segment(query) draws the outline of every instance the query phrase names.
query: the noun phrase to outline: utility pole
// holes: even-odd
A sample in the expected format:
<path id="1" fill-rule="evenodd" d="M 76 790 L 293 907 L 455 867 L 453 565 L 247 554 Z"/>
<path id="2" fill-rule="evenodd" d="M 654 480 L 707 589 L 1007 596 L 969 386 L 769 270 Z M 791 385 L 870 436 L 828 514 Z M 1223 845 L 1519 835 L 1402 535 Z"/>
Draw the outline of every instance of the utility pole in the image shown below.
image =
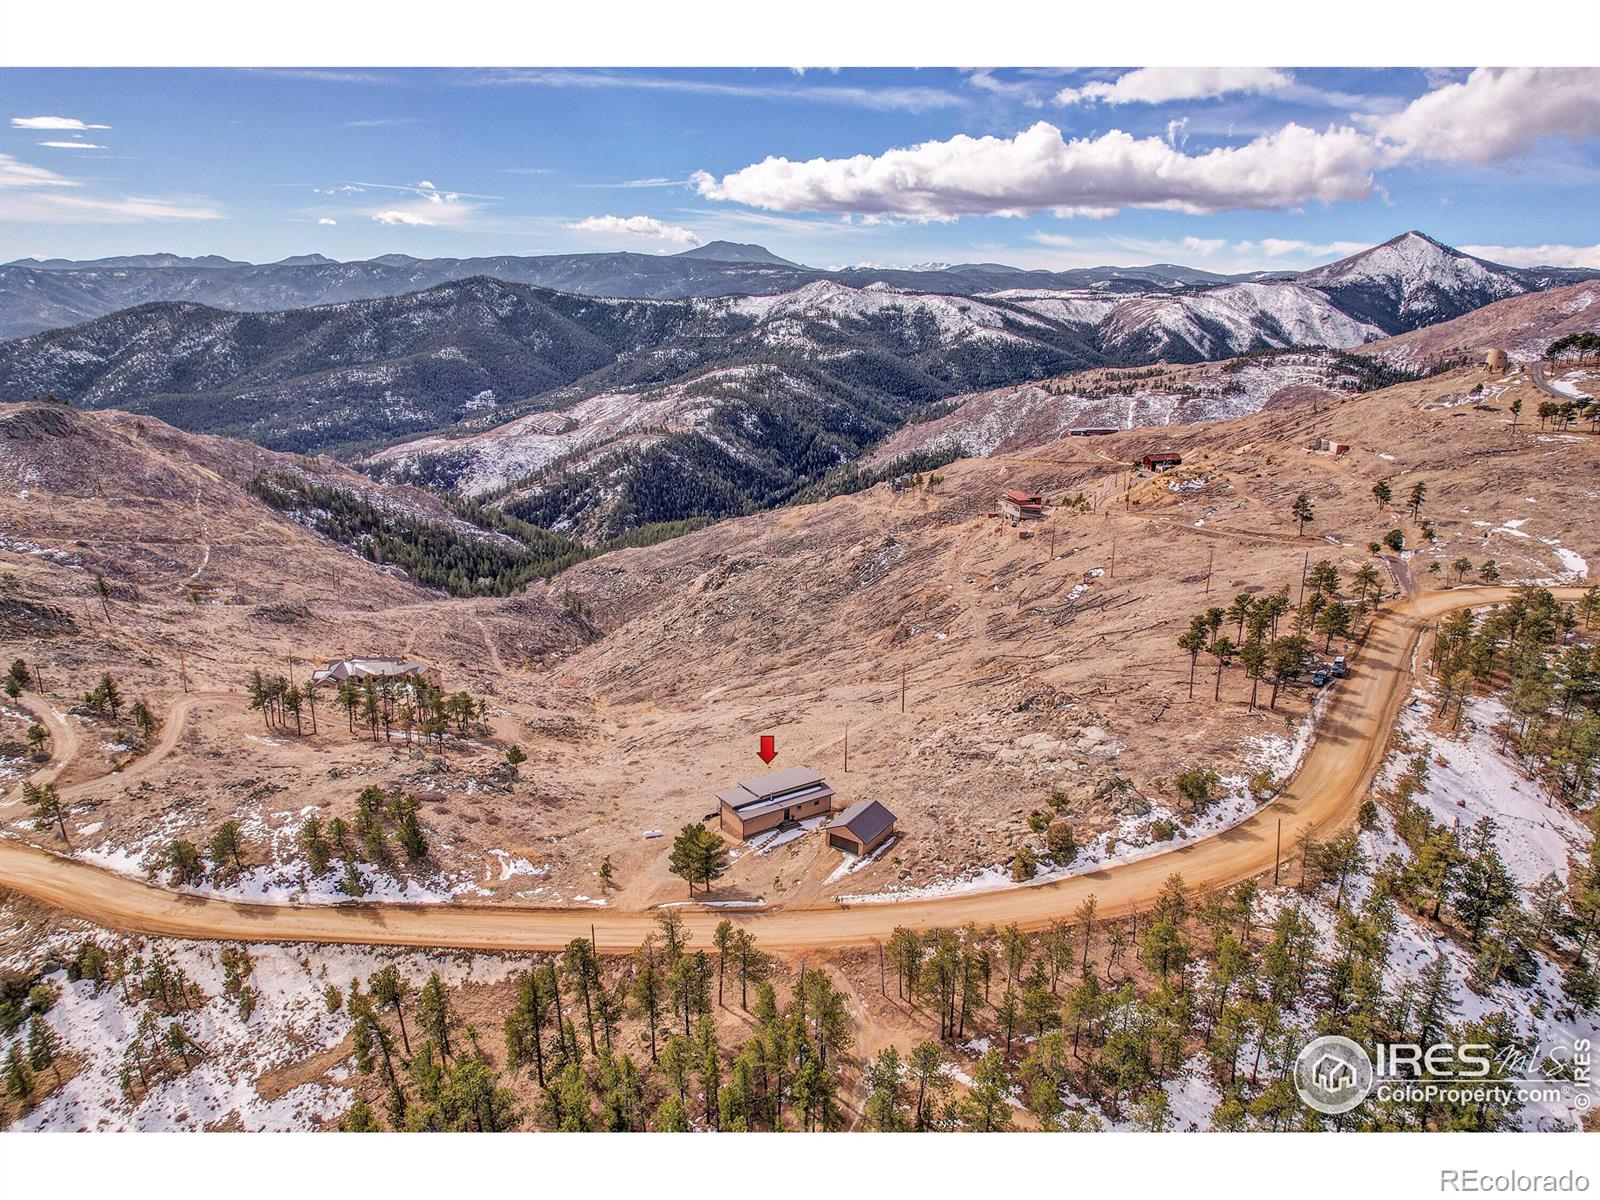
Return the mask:
<path id="1" fill-rule="evenodd" d="M 184 652 L 179 651 L 180 663 L 180 679 L 183 692 L 187 694 L 190 691 L 187 677 Z"/>
<path id="2" fill-rule="evenodd" d="M 1304 555 L 1300 585 L 1299 607 L 1303 607 L 1305 586 L 1309 563 L 1309 551 L 1307 550 Z"/>
<path id="3" fill-rule="evenodd" d="M 848 774 L 848 754 L 849 750 L 848 735 L 848 723 L 846 723 L 844 729 L 843 754 L 844 762 L 843 771 Z"/>
<path id="4" fill-rule="evenodd" d="M 1114 578 L 1115 574 L 1116 550 L 1116 539 L 1113 538 L 1111 550 L 1109 573 L 1109 577 Z"/>
<path id="5" fill-rule="evenodd" d="M 1281 849 L 1282 817 L 1277 819 L 1277 828 L 1275 852 L 1274 879 L 1274 888 L 1279 885 L 1281 862 Z"/>
<path id="6" fill-rule="evenodd" d="M 906 710 L 906 667 L 902 664 L 901 676 L 900 699 L 900 711 L 903 715 Z"/>
<path id="7" fill-rule="evenodd" d="M 1211 583 L 1215 552 L 1215 547 L 1213 546 L 1208 557 L 1208 565 L 1206 575 L 1205 594 L 1209 596 L 1211 589 Z"/>
<path id="8" fill-rule="evenodd" d="M 1053 561 L 1055 557 L 1056 543 L 1056 529 L 1052 527 L 1051 532 L 1050 555 L 1050 560 Z"/>
<path id="9" fill-rule="evenodd" d="M 886 994 L 884 947 L 882 942 L 878 942 L 878 952 L 880 975 L 880 994 Z"/>

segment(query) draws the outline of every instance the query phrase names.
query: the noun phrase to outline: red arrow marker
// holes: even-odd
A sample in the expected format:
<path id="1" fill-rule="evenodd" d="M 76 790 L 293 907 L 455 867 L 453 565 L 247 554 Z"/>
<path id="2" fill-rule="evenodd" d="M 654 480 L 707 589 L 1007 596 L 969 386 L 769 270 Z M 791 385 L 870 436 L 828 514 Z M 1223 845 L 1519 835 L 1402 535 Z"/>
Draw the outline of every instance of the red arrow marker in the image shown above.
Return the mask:
<path id="1" fill-rule="evenodd" d="M 758 753 L 764 763 L 770 764 L 776 756 L 775 739 L 773 735 L 761 735 L 760 740 L 760 747 Z"/>

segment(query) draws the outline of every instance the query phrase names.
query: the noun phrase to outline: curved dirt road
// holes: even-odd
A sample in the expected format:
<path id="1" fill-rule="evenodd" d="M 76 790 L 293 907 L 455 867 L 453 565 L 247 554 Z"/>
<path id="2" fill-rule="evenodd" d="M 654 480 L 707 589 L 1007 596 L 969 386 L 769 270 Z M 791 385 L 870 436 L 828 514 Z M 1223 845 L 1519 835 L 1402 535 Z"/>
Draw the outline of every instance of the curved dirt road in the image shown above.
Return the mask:
<path id="1" fill-rule="evenodd" d="M 1340 692 L 1329 706 L 1298 774 L 1282 796 L 1244 822 L 1213 837 L 1169 852 L 1050 883 L 937 899 L 844 907 L 834 904 L 742 915 L 736 911 L 684 911 L 685 924 L 704 945 L 724 915 L 749 929 L 766 949 L 782 951 L 870 944 L 885 939 L 896 926 L 926 927 L 1015 922 L 1028 931 L 1069 916 L 1088 894 L 1096 894 L 1101 916 L 1118 916 L 1149 903 L 1172 873 L 1180 873 L 1191 888 L 1225 887 L 1272 868 L 1279 829 L 1286 852 L 1308 826 L 1321 835 L 1351 820 L 1382 759 L 1394 719 L 1407 694 L 1412 654 L 1428 621 L 1452 610 L 1503 602 L 1514 589 L 1498 587 L 1426 593 L 1380 613 Z M 236 902 L 179 894 L 10 840 L 0 841 L 0 884 L 110 928 L 146 934 L 208 939 L 377 944 L 496 950 L 551 950 L 592 933 L 601 951 L 631 952 L 655 926 L 652 912 L 538 909 L 475 904 L 294 906 Z M 1580 588 L 1553 589 L 1564 601 L 1578 598 Z"/>
<path id="2" fill-rule="evenodd" d="M 1536 360 L 1529 364 L 1529 379 L 1538 390 L 1556 400 L 1568 403 L 1576 401 L 1581 404 L 1585 399 L 1563 392 L 1549 382 L 1547 375 L 1547 365 L 1544 360 Z"/>
<path id="3" fill-rule="evenodd" d="M 226 700 L 234 697 L 234 693 L 214 691 L 190 693 L 181 696 L 168 712 L 158 741 L 148 752 L 128 762 L 121 772 L 90 779 L 60 788 L 60 796 L 68 800 L 90 793 L 106 782 L 114 782 L 120 787 L 142 776 L 163 759 L 176 747 L 184 732 L 188 715 L 198 704 L 210 700 Z M 53 781 L 78 754 L 81 744 L 79 732 L 51 706 L 26 695 L 20 702 L 37 716 L 51 733 L 53 754 L 50 764 L 31 774 L 26 781 L 41 784 Z M 20 782 L 6 803 L 14 803 L 21 791 Z"/>

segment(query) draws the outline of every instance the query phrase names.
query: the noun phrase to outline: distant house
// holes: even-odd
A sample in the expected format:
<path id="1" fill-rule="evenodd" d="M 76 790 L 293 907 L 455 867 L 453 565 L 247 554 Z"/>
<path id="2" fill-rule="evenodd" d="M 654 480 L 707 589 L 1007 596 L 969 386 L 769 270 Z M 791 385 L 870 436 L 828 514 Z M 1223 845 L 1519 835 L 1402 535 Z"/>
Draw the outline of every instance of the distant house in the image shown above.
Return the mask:
<path id="1" fill-rule="evenodd" d="M 1350 445 L 1324 437 L 1318 439 L 1312 448 L 1317 451 L 1337 456 L 1345 455 L 1350 450 Z"/>
<path id="2" fill-rule="evenodd" d="M 878 801 L 860 801 L 844 811 L 827 829 L 828 846 L 862 856 L 872 853 L 894 833 L 896 822 L 894 815 Z"/>
<path id="3" fill-rule="evenodd" d="M 788 822 L 802 821 L 829 812 L 833 806 L 834 790 L 816 772 L 804 767 L 793 767 L 746 780 L 716 795 L 719 806 L 719 828 L 726 834 L 739 840 L 744 840 Z"/>
<path id="4" fill-rule="evenodd" d="M 337 684 L 347 680 L 361 682 L 370 679 L 414 679 L 436 684 L 437 676 L 433 667 L 421 661 L 382 657 L 372 658 L 348 658 L 330 662 L 326 668 L 313 672 L 311 678 L 314 684 Z"/>
<path id="5" fill-rule="evenodd" d="M 1121 431 L 1119 427 L 1102 427 L 1091 426 L 1068 429 L 1068 437 L 1108 436 Z"/>
<path id="6" fill-rule="evenodd" d="M 1041 495 L 1014 489 L 1005 492 L 1000 499 L 999 506 L 1001 513 L 1015 521 L 1026 519 L 1040 519 L 1043 515 L 1043 499 Z"/>
<path id="7" fill-rule="evenodd" d="M 1182 461 L 1181 454 L 1171 451 L 1146 453 L 1141 460 L 1141 464 L 1144 470 L 1152 472 L 1160 472 L 1180 465 Z"/>

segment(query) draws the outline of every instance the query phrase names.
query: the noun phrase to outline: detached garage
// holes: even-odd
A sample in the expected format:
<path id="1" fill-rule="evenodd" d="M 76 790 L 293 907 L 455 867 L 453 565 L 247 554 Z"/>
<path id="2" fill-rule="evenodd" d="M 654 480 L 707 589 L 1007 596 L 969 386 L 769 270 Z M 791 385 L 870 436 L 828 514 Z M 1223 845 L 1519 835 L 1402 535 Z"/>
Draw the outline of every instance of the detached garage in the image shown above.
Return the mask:
<path id="1" fill-rule="evenodd" d="M 884 843 L 894 832 L 896 819 L 890 811 L 877 801 L 861 801 L 845 810 L 827 829 L 828 846 L 861 856 L 871 853 Z"/>

